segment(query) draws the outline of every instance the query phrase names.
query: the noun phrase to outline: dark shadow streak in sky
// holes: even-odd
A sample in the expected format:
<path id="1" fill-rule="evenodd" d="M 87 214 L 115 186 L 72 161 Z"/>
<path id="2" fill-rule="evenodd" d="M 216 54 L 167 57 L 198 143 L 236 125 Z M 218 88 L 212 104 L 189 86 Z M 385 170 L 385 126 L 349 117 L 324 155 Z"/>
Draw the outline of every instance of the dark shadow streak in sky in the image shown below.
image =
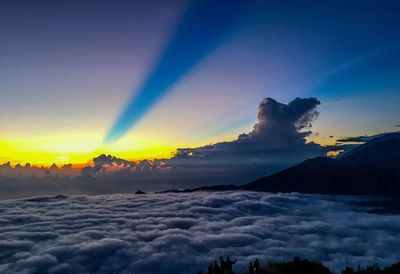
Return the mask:
<path id="1" fill-rule="evenodd" d="M 160 57 L 153 70 L 137 91 L 115 122 L 105 139 L 105 142 L 111 142 L 116 141 L 129 131 L 167 92 L 178 81 L 213 50 L 229 38 L 238 26 L 237 24 L 247 6 L 246 1 L 222 1 L 200 0 L 198 1 L 192 1 L 178 25 L 176 30 L 169 43 Z"/>

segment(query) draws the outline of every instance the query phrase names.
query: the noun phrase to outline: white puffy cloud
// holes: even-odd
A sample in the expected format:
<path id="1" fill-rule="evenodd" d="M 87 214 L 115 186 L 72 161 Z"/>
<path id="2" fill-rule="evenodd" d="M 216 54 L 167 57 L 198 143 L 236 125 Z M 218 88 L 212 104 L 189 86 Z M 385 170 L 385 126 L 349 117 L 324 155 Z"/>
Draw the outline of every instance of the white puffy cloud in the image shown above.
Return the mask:
<path id="1" fill-rule="evenodd" d="M 42 197 L 30 199 L 0 201 L 0 273 L 110 273 L 114 271 L 121 273 L 196 273 L 200 269 L 205 269 L 208 263 L 220 256 L 230 256 L 238 259 L 237 269 L 244 269 L 249 261 L 259 257 L 263 263 L 272 260 L 290 259 L 298 255 L 321 261 L 337 271 L 345 266 L 371 263 L 390 264 L 397 260 L 396 252 L 400 247 L 400 215 L 380 215 L 349 203 L 349 201 L 362 198 L 342 198 L 327 196 L 292 194 L 275 194 L 248 192 L 198 192 L 174 194 L 150 194 L 144 195 L 124 194 L 100 196 Z"/>

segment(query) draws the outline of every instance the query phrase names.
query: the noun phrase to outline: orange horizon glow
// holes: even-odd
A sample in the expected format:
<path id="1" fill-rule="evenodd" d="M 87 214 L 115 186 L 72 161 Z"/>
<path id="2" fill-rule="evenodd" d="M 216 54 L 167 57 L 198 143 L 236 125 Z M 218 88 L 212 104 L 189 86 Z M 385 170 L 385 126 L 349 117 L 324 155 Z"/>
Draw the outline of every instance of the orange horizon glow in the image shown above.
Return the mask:
<path id="1" fill-rule="evenodd" d="M 66 164 L 72 164 L 72 167 L 77 169 L 88 165 L 92 165 L 92 159 L 102 154 L 111 155 L 128 160 L 135 161 L 139 161 L 144 159 L 169 158 L 176 149 L 175 148 L 156 140 L 152 140 L 139 137 L 120 142 L 112 146 L 99 146 L 100 140 L 94 136 L 88 135 L 86 136 L 59 136 L 24 138 L 6 139 L 0 140 L 0 165 L 9 162 L 13 166 L 18 164 L 23 165 L 28 163 L 36 167 L 48 167 L 54 164 L 60 167 Z"/>
<path id="2" fill-rule="evenodd" d="M 210 143 L 208 142 L 195 142 L 189 145 L 185 144 L 181 145 L 177 144 L 173 146 L 164 144 L 156 141 L 138 137 L 135 138 L 129 137 L 112 146 L 105 146 L 97 145 L 101 140 L 91 140 L 92 136 L 87 136 L 83 138 L 81 135 L 79 141 L 72 139 L 61 143 L 58 137 L 52 138 L 47 138 L 47 151 L 42 145 L 36 146 L 37 142 L 42 142 L 43 138 L 38 138 L 30 140 L 24 139 L 0 140 L 0 150 L 2 154 L 0 158 L 0 164 L 10 162 L 11 166 L 16 166 L 17 164 L 24 165 L 28 163 L 33 167 L 49 167 L 54 164 L 61 168 L 64 165 L 71 164 L 73 169 L 81 169 L 86 166 L 93 166 L 93 158 L 97 157 L 102 154 L 110 155 L 127 160 L 136 162 L 143 160 L 166 159 L 172 158 L 178 147 L 199 147 Z M 323 146 L 330 145 L 335 142 L 331 139 L 326 142 L 320 138 L 314 138 L 310 137 L 307 141 L 313 141 Z M 232 134 L 224 138 L 216 138 L 215 143 L 222 141 L 226 141 L 235 139 L 236 134 Z M 333 156 L 331 152 L 328 156 Z"/>

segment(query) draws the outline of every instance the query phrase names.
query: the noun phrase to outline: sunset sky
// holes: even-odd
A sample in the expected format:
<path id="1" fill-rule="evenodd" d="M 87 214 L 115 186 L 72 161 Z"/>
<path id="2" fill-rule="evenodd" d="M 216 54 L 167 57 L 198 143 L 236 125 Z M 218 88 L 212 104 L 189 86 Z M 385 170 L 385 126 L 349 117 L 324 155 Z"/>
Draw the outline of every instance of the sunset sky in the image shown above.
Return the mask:
<path id="1" fill-rule="evenodd" d="M 239 134 L 251 132 L 257 120 L 257 108 L 262 98 L 269 97 L 286 104 L 298 97 L 316 97 L 321 103 L 317 108 L 320 114 L 312 125 L 313 134 L 307 138 L 323 145 L 334 144 L 337 139 L 349 136 L 368 135 L 399 130 L 400 118 L 400 1 L 295 1 L 282 6 L 279 1 L 247 1 L 243 2 L 205 1 L 199 4 L 186 1 L 0 1 L 0 162 L 25 163 L 40 165 L 86 163 L 99 154 L 108 153 L 129 160 L 169 158 L 177 148 L 198 147 L 213 143 L 236 139 Z"/>

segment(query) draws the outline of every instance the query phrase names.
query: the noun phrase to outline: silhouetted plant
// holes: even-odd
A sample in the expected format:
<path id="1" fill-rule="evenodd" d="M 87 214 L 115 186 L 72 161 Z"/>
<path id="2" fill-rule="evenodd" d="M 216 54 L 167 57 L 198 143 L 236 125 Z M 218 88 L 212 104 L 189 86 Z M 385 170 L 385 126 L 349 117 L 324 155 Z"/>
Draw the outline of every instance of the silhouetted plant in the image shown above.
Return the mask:
<path id="1" fill-rule="evenodd" d="M 285 273 L 286 274 L 302 274 L 306 273 L 319 274 L 331 274 L 331 270 L 318 262 L 312 262 L 307 259 L 303 260 L 296 256 L 291 262 L 285 262 L 269 263 L 265 270 L 266 270 L 266 273 L 277 274 Z"/>
<path id="2" fill-rule="evenodd" d="M 334 274 L 330 269 L 319 262 L 313 262 L 306 259 L 301 259 L 298 257 L 294 257 L 293 261 L 285 262 L 272 262 L 263 268 L 254 267 L 259 264 L 258 258 L 255 262 L 250 262 L 248 269 L 245 274 Z M 376 264 L 374 264 L 364 267 L 359 266 L 355 269 L 347 267 L 339 273 L 342 274 L 400 274 L 400 262 L 396 263 L 383 269 L 382 269 Z M 221 267 L 216 261 L 210 264 L 208 268 L 207 274 L 228 274 L 235 273 L 231 267 L 226 268 L 225 265 L 226 261 L 220 257 Z"/>

